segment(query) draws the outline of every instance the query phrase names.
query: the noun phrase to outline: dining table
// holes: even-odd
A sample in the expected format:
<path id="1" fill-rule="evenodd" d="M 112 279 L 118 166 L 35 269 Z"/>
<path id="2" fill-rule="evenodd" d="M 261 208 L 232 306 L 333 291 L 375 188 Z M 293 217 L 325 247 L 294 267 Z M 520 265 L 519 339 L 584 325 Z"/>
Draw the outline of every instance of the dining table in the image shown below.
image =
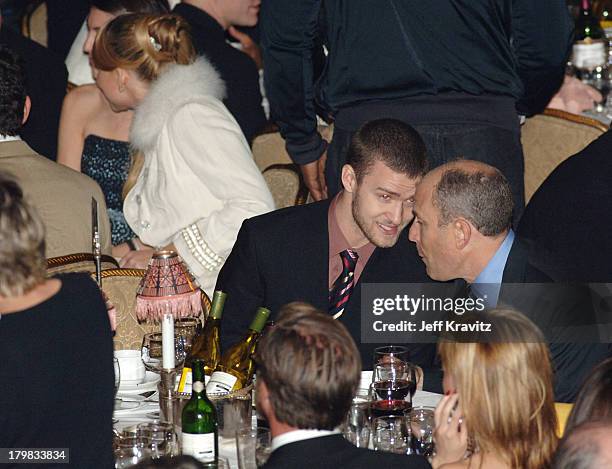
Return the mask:
<path id="1" fill-rule="evenodd" d="M 151 422 L 159 419 L 159 403 L 158 394 L 154 385 L 159 380 L 151 379 L 148 374 L 145 386 L 137 390 L 120 386 L 118 391 L 114 415 L 114 428 L 117 432 L 128 431 L 140 423 Z M 227 458 L 231 469 L 239 469 L 236 443 L 235 438 L 226 438 L 219 435 L 219 452 L 220 456 Z M 413 407 L 436 407 L 443 395 L 417 389 L 412 400 Z M 372 378 L 372 371 L 363 371 L 359 387 L 358 393 L 368 392 Z M 255 411 L 253 410 L 252 427 L 257 427 L 257 420 Z"/>

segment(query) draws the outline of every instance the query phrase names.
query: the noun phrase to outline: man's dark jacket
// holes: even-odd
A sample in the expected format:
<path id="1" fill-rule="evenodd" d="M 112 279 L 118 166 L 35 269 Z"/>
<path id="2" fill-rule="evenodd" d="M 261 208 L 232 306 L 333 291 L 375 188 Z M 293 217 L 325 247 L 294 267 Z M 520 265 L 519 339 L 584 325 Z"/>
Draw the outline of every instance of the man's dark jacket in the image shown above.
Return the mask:
<path id="1" fill-rule="evenodd" d="M 447 120 L 432 122 L 438 124 L 473 122 L 482 116 L 461 115 L 460 103 L 447 102 L 445 97 L 458 94 L 462 96 L 507 98 L 511 109 L 516 106 L 518 112 L 528 114 L 542 110 L 562 82 L 568 53 L 572 42 L 573 25 L 564 0 L 439 0 L 435 1 L 319 0 L 268 0 L 262 3 L 260 23 L 266 87 L 273 120 L 278 123 L 289 153 L 296 163 L 304 164 L 318 159 L 325 147 L 316 127 L 316 110 L 322 109 L 326 116 L 335 116 L 337 128 L 343 111 L 369 103 L 401 102 L 410 107 L 414 98 L 430 100 L 419 107 L 426 114 L 437 105 L 443 106 L 440 113 Z M 323 73 L 316 82 L 313 62 L 318 55 L 315 48 L 321 30 L 328 53 Z M 428 123 L 420 119 L 410 124 Z"/>
<path id="2" fill-rule="evenodd" d="M 343 435 L 330 435 L 322 437 L 307 439 L 283 445 L 272 453 L 263 469 L 336 469 L 341 468 L 362 469 L 370 469 L 377 467 L 388 469 L 427 469 L 432 467 L 422 456 L 408 456 L 383 452 L 377 452 L 370 450 L 356 447 L 344 439 Z"/>
<path id="3" fill-rule="evenodd" d="M 271 310 L 273 320 L 282 305 L 294 301 L 305 301 L 324 311 L 328 311 L 328 269 L 329 263 L 328 212 L 330 200 L 279 210 L 247 220 L 243 223 L 232 251 L 219 274 L 216 289 L 224 291 L 228 294 L 223 313 L 221 338 L 224 349 L 241 338 L 246 331 L 257 307 L 264 306 Z M 408 241 L 406 230 L 400 234 L 398 242 L 391 248 L 376 248 L 366 265 L 339 321 L 345 325 L 355 340 L 360 351 L 364 369 L 371 369 L 374 349 L 384 344 L 361 343 L 361 285 L 365 283 L 420 283 L 429 281 L 414 244 Z M 411 360 L 424 368 L 430 368 L 435 354 L 435 346 L 431 344 L 407 344 L 411 349 Z"/>
<path id="4" fill-rule="evenodd" d="M 537 324 L 547 339 L 552 341 L 549 345 L 554 374 L 555 400 L 561 402 L 573 402 L 584 379 L 594 366 L 610 355 L 609 344 L 587 343 L 571 343 L 572 338 L 578 341 L 578 336 L 574 337 L 563 335 L 568 341 L 564 342 L 553 332 L 555 327 L 572 324 L 594 324 L 594 309 L 589 291 L 580 285 L 552 285 L 553 281 L 549 273 L 555 266 L 545 260 L 540 260 L 541 255 L 536 249 L 535 245 L 529 241 L 517 236 L 510 251 L 504 270 L 497 307 L 509 306 L 525 314 Z M 523 284 L 515 287 L 508 284 Z M 568 328 L 565 332 L 573 330 Z"/>
<path id="5" fill-rule="evenodd" d="M 559 260 L 559 267 L 556 271 L 556 280 L 578 282 L 612 282 L 612 197 L 612 132 L 610 129 L 580 152 L 561 163 L 545 180 L 530 200 L 520 220 L 518 233 L 533 240 L 541 250 L 547 251 Z"/>
<path id="6" fill-rule="evenodd" d="M 1 27 L 0 32 L 0 43 L 8 47 L 22 59 L 26 78 L 26 91 L 31 100 L 31 110 L 28 120 L 20 131 L 20 136 L 36 152 L 52 160 L 56 159 L 59 123 L 62 104 L 67 88 L 67 70 L 63 61 L 58 55 L 33 41 L 22 36 L 6 27 Z"/>
<path id="7" fill-rule="evenodd" d="M 249 56 L 233 47 L 226 42 L 225 32 L 220 24 L 200 8 L 180 2 L 172 11 L 181 16 L 191 25 L 191 36 L 196 50 L 199 55 L 205 55 L 219 72 L 226 85 L 226 96 L 224 103 L 239 125 L 250 145 L 257 133 L 261 131 L 267 122 L 262 105 L 262 98 L 259 85 L 259 74 L 255 63 Z"/>

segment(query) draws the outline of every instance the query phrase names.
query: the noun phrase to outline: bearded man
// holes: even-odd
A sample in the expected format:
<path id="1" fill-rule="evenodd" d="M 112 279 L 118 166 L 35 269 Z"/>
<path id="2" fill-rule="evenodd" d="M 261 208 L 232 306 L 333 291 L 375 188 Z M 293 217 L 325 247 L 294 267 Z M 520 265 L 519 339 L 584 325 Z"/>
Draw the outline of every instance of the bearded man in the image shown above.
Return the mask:
<path id="1" fill-rule="evenodd" d="M 412 127 L 398 120 L 382 119 L 365 123 L 354 136 L 349 147 L 347 164 L 342 167 L 343 190 L 333 199 L 279 210 L 247 220 L 243 223 L 232 251 L 218 277 L 217 288 L 228 293 L 223 315 L 221 339 L 224 347 L 236 342 L 244 334 L 257 307 L 264 306 L 272 310 L 273 318 L 281 306 L 292 301 L 305 301 L 326 312 L 344 324 L 356 342 L 365 368 L 371 367 L 374 348 L 381 344 L 363 343 L 361 339 L 361 285 L 367 283 L 417 283 L 429 281 L 414 245 L 408 241 L 406 228 L 413 218 L 412 210 L 416 188 L 427 167 L 426 150 L 422 139 Z M 433 344 L 411 345 L 411 360 L 426 369 L 431 365 L 435 352 Z"/>

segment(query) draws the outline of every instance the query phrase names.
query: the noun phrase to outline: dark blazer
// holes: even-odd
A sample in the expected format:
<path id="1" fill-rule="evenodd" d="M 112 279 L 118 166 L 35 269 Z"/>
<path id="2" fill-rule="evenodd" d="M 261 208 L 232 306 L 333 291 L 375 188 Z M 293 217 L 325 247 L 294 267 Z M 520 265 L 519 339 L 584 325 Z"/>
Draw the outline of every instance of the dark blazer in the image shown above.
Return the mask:
<path id="1" fill-rule="evenodd" d="M 612 130 L 609 130 L 577 154 L 560 163 L 541 185 L 528 203 L 519 223 L 518 232 L 534 241 L 540 249 L 546 249 L 556 256 L 561 262 L 556 274 L 560 274 L 557 280 L 585 282 L 612 282 L 612 244 L 609 239 L 612 228 L 612 161 L 611 155 L 612 143 Z"/>
<path id="2" fill-rule="evenodd" d="M 259 74 L 255 63 L 249 56 L 233 47 L 226 42 L 225 32 L 218 22 L 201 9 L 184 3 L 179 3 L 172 12 L 181 16 L 191 25 L 191 34 L 196 51 L 200 55 L 205 55 L 219 72 L 226 85 L 226 97 L 223 102 L 239 124 L 250 145 L 257 133 L 261 131 L 266 123 L 259 83 Z"/>
<path id="3" fill-rule="evenodd" d="M 609 344 L 585 343 L 571 343 L 577 338 L 565 333 L 562 340 L 553 334 L 553 327 L 561 325 L 570 325 L 595 324 L 595 317 L 590 292 L 581 285 L 566 285 L 552 286 L 554 294 L 541 284 L 551 284 L 554 276 L 553 270 L 555 263 L 548 258 L 541 260 L 534 243 L 517 235 L 509 254 L 504 270 L 498 305 L 512 307 L 528 316 L 539 327 L 550 342 L 549 346 L 553 368 L 555 372 L 555 399 L 559 402 L 573 402 L 584 379 L 594 366 L 610 355 Z M 519 288 L 511 287 L 507 284 L 525 284 Z"/>
<path id="4" fill-rule="evenodd" d="M 328 212 L 330 200 L 278 210 L 245 221 L 238 234 L 236 242 L 218 277 L 217 288 L 228 293 L 222 320 L 222 346 L 226 347 L 240 339 L 247 329 L 257 306 L 267 306 L 275 317 L 281 306 L 292 301 L 305 301 L 324 311 L 328 311 L 328 267 L 329 263 Z M 343 314 L 339 319 L 347 328 L 356 342 L 360 351 L 364 369 L 371 369 L 374 348 L 384 344 L 361 343 L 361 284 L 366 283 L 386 283 L 429 282 L 422 262 L 418 255 L 414 243 L 408 242 L 406 229 L 394 247 L 375 249 L 362 273 Z M 425 368 L 429 368 L 435 354 L 435 346 L 430 344 L 415 344 L 411 346 L 411 360 Z"/>
<path id="5" fill-rule="evenodd" d="M 427 469 L 431 467 L 424 457 L 418 456 L 408 456 L 383 452 L 378 452 L 356 447 L 344 439 L 342 435 L 331 435 L 291 443 L 280 447 L 271 454 L 263 469 L 333 469 L 346 468 L 357 469 L 361 468 L 370 469 L 378 467 L 388 469 L 396 468 L 401 469 Z"/>
<path id="6" fill-rule="evenodd" d="M 26 76 L 26 90 L 32 102 L 31 110 L 28 120 L 20 131 L 20 136 L 34 150 L 39 154 L 53 160 L 56 160 L 58 130 L 62 104 L 66 91 L 68 74 L 63 61 L 60 56 L 33 41 L 22 36 L 6 27 L 1 27 L 0 32 L 0 43 L 8 47 L 22 59 Z"/>

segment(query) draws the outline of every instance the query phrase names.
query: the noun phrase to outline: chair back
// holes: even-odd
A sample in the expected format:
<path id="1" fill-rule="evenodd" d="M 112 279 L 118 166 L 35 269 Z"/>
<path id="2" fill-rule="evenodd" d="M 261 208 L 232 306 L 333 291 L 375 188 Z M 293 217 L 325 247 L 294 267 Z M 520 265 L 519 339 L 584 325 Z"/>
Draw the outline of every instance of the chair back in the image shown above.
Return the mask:
<path id="1" fill-rule="evenodd" d="M 102 288 L 117 311 L 116 330 L 114 338 L 114 350 L 132 349 L 137 350 L 141 348 L 142 340 L 145 333 L 160 331 L 160 325 L 152 322 L 141 322 L 137 319 L 135 311 L 137 290 L 145 271 L 140 269 L 111 269 L 102 271 Z M 210 309 L 211 303 L 206 293 L 202 291 L 202 320 L 206 317 Z"/>
<path id="2" fill-rule="evenodd" d="M 76 272 L 80 272 L 95 273 L 95 261 L 92 253 L 76 253 L 73 254 L 49 258 L 47 260 L 47 275 L 50 276 L 61 273 Z M 102 269 L 110 269 L 119 268 L 119 264 L 114 257 L 107 255 L 102 255 L 101 258 Z"/>
<path id="3" fill-rule="evenodd" d="M 558 165 L 570 156 L 580 151 L 606 131 L 607 127 L 602 122 L 586 117 L 554 109 L 546 109 L 543 113 L 527 119 L 526 123 L 522 126 L 521 137 L 525 161 L 525 200 L 528 201 L 541 184 Z"/>
<path id="4" fill-rule="evenodd" d="M 23 13 L 21 19 L 21 29 L 22 35 L 36 42 L 47 48 L 48 42 L 47 13 L 47 6 L 45 0 L 28 0 L 26 4 L 23 8 Z"/>
<path id="5" fill-rule="evenodd" d="M 296 164 L 275 164 L 266 168 L 263 172 L 263 176 L 269 188 L 274 200 L 275 205 L 277 209 L 283 208 L 295 205 L 300 205 L 305 203 L 308 195 L 308 191 L 304 183 L 300 172 Z"/>

